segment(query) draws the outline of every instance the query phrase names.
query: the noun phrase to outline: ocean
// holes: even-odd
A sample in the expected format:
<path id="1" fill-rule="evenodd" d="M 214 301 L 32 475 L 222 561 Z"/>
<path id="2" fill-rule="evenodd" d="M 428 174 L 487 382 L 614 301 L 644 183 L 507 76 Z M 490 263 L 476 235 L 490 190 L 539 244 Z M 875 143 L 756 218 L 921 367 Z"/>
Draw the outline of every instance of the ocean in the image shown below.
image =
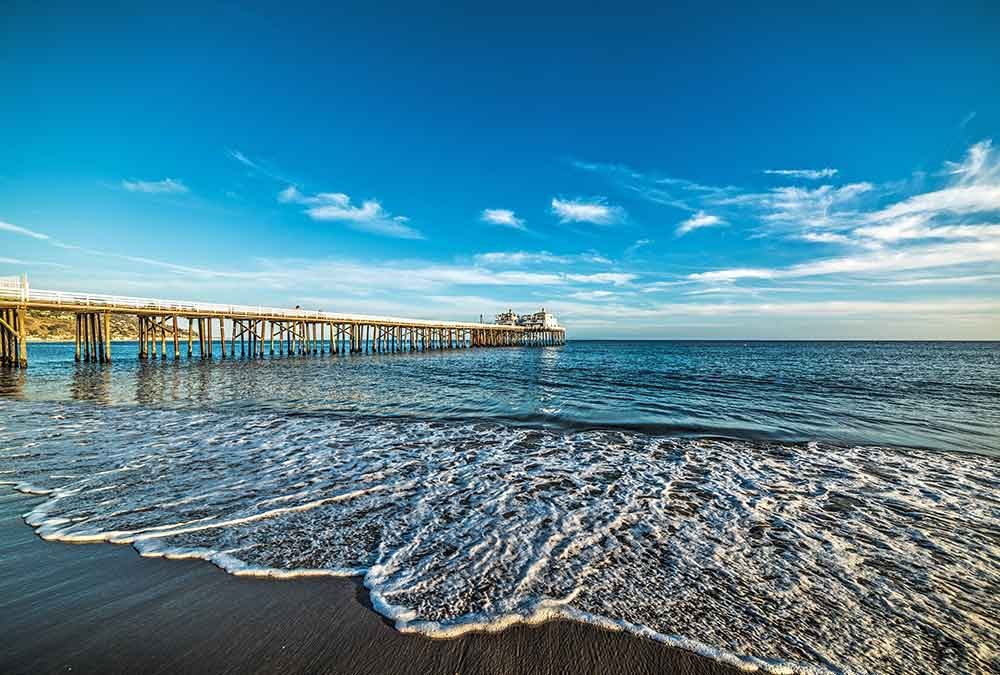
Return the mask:
<path id="1" fill-rule="evenodd" d="M 326 355 L 240 359 L 139 362 L 134 344 L 115 343 L 113 365 L 73 364 L 71 344 L 30 344 L 28 370 L 0 369 L 0 481 L 48 498 L 25 517 L 43 538 L 55 541 L 130 543 L 141 555 L 206 559 L 234 574 L 282 577 L 320 574 L 362 577 L 375 609 L 401 629 L 442 637 L 559 617 L 630 631 L 745 668 L 776 672 L 988 672 L 1000 664 L 1000 343 L 572 341 L 562 347 L 477 349 L 408 354 Z"/>

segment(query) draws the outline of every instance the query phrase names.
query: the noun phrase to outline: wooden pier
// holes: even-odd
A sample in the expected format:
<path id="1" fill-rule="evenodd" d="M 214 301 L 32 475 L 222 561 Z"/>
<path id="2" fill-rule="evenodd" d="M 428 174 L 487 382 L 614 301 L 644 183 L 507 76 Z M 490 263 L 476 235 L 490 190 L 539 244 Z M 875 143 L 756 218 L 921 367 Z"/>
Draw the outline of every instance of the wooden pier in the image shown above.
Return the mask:
<path id="1" fill-rule="evenodd" d="M 194 303 L 28 289 L 26 280 L 22 286 L 0 285 L 0 366 L 27 367 L 26 313 L 32 310 L 57 310 L 75 314 L 75 361 L 111 363 L 110 315 L 135 315 L 138 325 L 139 359 L 146 359 L 215 358 L 217 348 L 219 358 L 256 358 L 285 355 L 387 353 L 494 347 L 548 346 L 565 344 L 565 329 L 558 327 L 537 327 L 422 320 L 289 309 Z"/>

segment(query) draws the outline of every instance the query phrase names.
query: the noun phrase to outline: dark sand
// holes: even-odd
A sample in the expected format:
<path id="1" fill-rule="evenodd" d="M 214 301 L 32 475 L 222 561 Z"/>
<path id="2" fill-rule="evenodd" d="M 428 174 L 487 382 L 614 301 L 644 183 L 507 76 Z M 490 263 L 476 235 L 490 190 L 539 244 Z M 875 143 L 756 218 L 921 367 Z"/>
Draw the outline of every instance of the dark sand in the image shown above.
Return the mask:
<path id="1" fill-rule="evenodd" d="M 95 672 L 187 673 L 249 672 L 318 673 L 732 673 L 739 672 L 707 659 L 642 638 L 567 621 L 517 627 L 495 634 L 472 634 L 457 639 L 437 640 L 399 633 L 369 606 L 367 593 L 356 580 L 328 578 L 273 580 L 234 577 L 203 561 L 143 559 L 132 548 L 105 544 L 73 545 L 42 542 L 20 518 L 41 500 L 0 488 L 0 673 Z"/>

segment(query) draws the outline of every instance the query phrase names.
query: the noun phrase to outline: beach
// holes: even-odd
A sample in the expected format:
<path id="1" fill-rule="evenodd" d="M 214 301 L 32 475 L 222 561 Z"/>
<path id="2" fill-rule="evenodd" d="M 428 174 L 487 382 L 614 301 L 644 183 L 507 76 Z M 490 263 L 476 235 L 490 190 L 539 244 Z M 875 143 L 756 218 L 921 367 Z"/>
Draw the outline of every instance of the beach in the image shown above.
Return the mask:
<path id="1" fill-rule="evenodd" d="M 0 582 L 0 629 L 6 640 L 0 655 L 0 671 L 9 674 L 67 672 L 88 673 L 287 672 L 338 673 L 668 673 L 707 675 L 739 672 L 714 661 L 646 639 L 567 621 L 555 621 L 536 626 L 517 626 L 496 634 L 471 634 L 455 639 L 434 639 L 398 632 L 368 606 L 368 595 L 357 578 L 251 579 L 234 577 L 203 561 L 140 558 L 131 547 L 105 544 L 68 545 L 41 541 L 19 517 L 43 500 L 4 488 L 0 496 L 0 551 L 4 560 L 4 574 Z"/>

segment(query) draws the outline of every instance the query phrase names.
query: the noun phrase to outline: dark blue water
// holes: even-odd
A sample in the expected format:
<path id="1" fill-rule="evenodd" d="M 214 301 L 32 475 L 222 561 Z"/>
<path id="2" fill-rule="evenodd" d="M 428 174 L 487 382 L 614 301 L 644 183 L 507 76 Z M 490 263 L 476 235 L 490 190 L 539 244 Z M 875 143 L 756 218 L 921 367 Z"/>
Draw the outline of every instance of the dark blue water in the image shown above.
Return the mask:
<path id="1" fill-rule="evenodd" d="M 386 355 L 320 356 L 138 362 L 134 345 L 115 344 L 113 365 L 73 364 L 71 345 L 31 344 L 28 370 L 0 370 L 0 481 L 49 498 L 25 518 L 46 540 L 129 544 L 144 556 L 203 558 L 234 574 L 285 577 L 305 574 L 362 575 L 376 609 L 402 630 L 442 637 L 561 617 L 629 631 L 747 668 L 782 672 L 1000 673 L 1000 344 L 990 343 L 571 342 L 562 347 L 485 349 Z"/>
<path id="2" fill-rule="evenodd" d="M 226 360 L 194 361 L 138 362 L 135 344 L 114 344 L 112 367 L 74 365 L 69 344 L 30 344 L 28 372 L 0 371 L 0 394 L 35 400 L 87 399 L 116 404 L 189 405 L 270 408 L 283 412 L 461 421 L 486 420 L 564 429 L 619 429 L 659 434 L 902 446 L 1000 455 L 1000 342 L 812 342 L 576 341 L 557 348 L 466 350 L 412 354 L 288 357 Z"/>

